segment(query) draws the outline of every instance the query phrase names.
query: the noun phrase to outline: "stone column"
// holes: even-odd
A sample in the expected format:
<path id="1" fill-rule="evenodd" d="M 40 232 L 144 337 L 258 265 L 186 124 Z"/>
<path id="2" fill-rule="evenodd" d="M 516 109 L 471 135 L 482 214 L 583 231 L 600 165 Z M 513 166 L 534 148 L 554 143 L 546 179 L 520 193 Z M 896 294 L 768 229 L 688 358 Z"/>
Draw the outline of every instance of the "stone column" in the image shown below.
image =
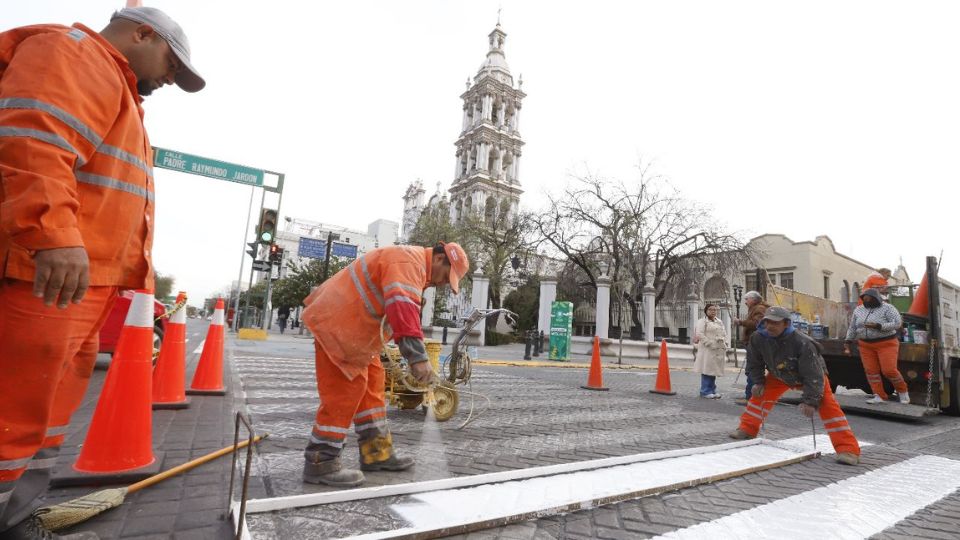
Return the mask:
<path id="1" fill-rule="evenodd" d="M 690 293 L 687 297 L 686 302 L 688 310 L 688 335 L 692 341 L 696 323 L 701 317 L 700 304 L 698 295 L 695 293 Z"/>
<path id="2" fill-rule="evenodd" d="M 554 277 L 542 277 L 540 283 L 539 309 L 538 322 L 538 329 L 544 331 L 545 335 L 549 335 L 549 331 L 552 303 L 556 300 L 558 279 Z"/>
<path id="3" fill-rule="evenodd" d="M 595 316 L 596 330 L 595 335 L 600 337 L 601 339 L 605 339 L 609 337 L 610 291 L 611 281 L 609 276 L 602 275 L 597 279 L 596 310 Z"/>
<path id="4" fill-rule="evenodd" d="M 656 313 L 655 309 L 656 289 L 651 285 L 653 277 L 647 277 L 647 284 L 642 291 L 642 300 L 644 319 L 644 341 L 651 342 L 655 340 L 654 330 L 656 321 L 655 320 Z"/>
<path id="5" fill-rule="evenodd" d="M 721 320 L 726 331 L 728 336 L 732 336 L 732 328 L 730 312 L 730 306 L 724 305 L 719 308 Z M 731 339 L 731 345 L 732 343 L 732 337 Z"/>
<path id="6" fill-rule="evenodd" d="M 468 117 L 469 119 L 468 113 L 470 105 L 469 103 L 465 103 L 464 108 L 463 118 L 462 125 L 462 131 L 465 131 L 468 127 L 469 126 L 468 121 Z"/>
<path id="7" fill-rule="evenodd" d="M 436 295 L 436 287 L 430 287 L 425 290 L 423 297 L 424 303 L 421 314 L 421 325 L 424 327 L 428 327 L 432 326 L 434 314 L 434 307 Z"/>
<path id="8" fill-rule="evenodd" d="M 474 308 L 486 310 L 489 292 L 489 279 L 482 274 L 480 266 L 477 268 L 473 275 L 473 285 L 471 301 Z M 484 322 L 479 322 L 476 327 L 480 330 L 480 344 L 485 343 L 485 328 L 486 326 Z"/>
<path id="9" fill-rule="evenodd" d="M 514 118 L 514 126 L 513 126 L 515 130 L 519 130 L 520 116 L 520 112 L 521 110 L 518 106 L 515 111 Z"/>
<path id="10" fill-rule="evenodd" d="M 519 167 L 520 155 L 518 154 L 514 156 L 514 164 L 513 162 L 514 172 L 513 177 L 515 183 L 519 183 Z"/>

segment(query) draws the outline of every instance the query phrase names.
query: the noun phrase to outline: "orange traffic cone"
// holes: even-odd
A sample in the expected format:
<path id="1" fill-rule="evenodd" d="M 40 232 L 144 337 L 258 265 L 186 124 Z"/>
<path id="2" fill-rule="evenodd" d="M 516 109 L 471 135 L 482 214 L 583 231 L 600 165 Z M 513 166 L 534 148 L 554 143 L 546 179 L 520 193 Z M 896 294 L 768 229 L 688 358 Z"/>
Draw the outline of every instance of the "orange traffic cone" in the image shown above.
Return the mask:
<path id="1" fill-rule="evenodd" d="M 661 345 L 659 362 L 657 376 L 654 389 L 650 390 L 651 393 L 667 395 L 675 395 L 676 392 L 672 391 L 671 386 L 667 348 L 666 340 L 662 340 Z"/>
<path id="2" fill-rule="evenodd" d="M 190 388 L 185 393 L 195 395 L 226 395 L 223 380 L 224 317 L 224 299 L 218 299 L 215 306 L 215 310 L 198 364 Z"/>
<path id="3" fill-rule="evenodd" d="M 919 286 L 907 314 L 923 317 L 929 317 L 929 303 L 928 280 L 927 274 L 925 273 Z"/>
<path id="4" fill-rule="evenodd" d="M 601 391 L 606 391 L 610 389 L 603 386 L 602 375 L 602 370 L 599 347 L 599 337 L 595 335 L 591 363 L 589 370 L 587 385 L 582 386 L 580 388 Z"/>
<path id="5" fill-rule="evenodd" d="M 169 318 L 160 351 L 159 358 L 153 372 L 153 409 L 183 409 L 189 406 L 190 401 L 185 394 L 185 349 L 186 309 L 183 305 L 186 301 L 186 293 L 181 291 L 177 296 L 176 303 L 180 308 Z"/>
<path id="6" fill-rule="evenodd" d="M 145 478 L 158 472 L 161 461 L 152 452 L 152 433 L 150 395 L 153 343 L 153 294 L 148 291 L 137 291 L 131 303 L 93 416 L 86 437 L 72 471 L 67 471 L 63 474 L 54 473 L 53 484 L 59 486 L 116 483 Z"/>

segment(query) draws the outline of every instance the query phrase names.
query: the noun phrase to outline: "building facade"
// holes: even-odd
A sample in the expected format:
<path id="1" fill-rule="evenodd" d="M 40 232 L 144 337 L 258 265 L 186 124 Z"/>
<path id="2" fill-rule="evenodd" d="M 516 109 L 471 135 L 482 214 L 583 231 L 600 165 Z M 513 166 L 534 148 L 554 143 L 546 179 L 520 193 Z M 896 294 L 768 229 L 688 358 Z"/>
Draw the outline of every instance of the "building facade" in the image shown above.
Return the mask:
<path id="1" fill-rule="evenodd" d="M 523 142 L 519 130 L 523 98 L 527 95 L 522 90 L 522 78 L 515 83 L 505 58 L 504 47 L 507 35 L 498 24 L 488 37 L 489 49 L 485 60 L 472 81 L 467 80 L 465 92 L 460 96 L 463 101 L 462 128 L 456 143 L 454 179 L 449 191 L 451 219 L 458 222 L 470 211 L 490 216 L 498 212 L 517 214 L 521 192 L 519 176 Z"/>

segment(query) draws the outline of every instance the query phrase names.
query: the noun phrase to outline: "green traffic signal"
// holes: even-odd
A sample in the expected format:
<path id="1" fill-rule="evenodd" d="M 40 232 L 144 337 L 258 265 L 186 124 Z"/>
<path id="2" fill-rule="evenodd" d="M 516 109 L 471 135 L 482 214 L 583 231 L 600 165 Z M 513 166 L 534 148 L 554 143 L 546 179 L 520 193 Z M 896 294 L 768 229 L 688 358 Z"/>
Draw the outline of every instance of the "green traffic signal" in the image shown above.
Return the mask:
<path id="1" fill-rule="evenodd" d="M 258 242 L 262 244 L 271 244 L 275 237 L 278 214 L 277 210 L 273 209 L 262 209 L 257 231 Z"/>

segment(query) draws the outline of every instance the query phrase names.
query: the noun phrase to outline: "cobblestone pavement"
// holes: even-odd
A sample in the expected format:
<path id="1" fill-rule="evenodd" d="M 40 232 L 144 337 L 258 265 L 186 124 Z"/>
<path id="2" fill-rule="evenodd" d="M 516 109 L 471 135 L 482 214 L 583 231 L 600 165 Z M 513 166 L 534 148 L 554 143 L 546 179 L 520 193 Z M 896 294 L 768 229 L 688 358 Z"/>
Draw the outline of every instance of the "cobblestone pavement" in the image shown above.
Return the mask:
<path id="1" fill-rule="evenodd" d="M 725 400 L 704 400 L 696 397 L 699 376 L 681 371 L 671 373 L 676 396 L 651 395 L 653 372 L 608 370 L 604 375 L 609 392 L 592 392 L 578 388 L 586 379 L 586 370 L 541 368 L 477 366 L 474 371 L 472 391 L 485 397 L 462 395 L 459 413 L 446 423 L 429 423 L 420 410 L 402 411 L 390 406 L 388 417 L 399 452 L 416 455 L 418 465 L 405 473 L 368 473 L 366 485 L 380 485 L 483 473 L 727 442 L 726 433 L 733 429 L 742 410 L 731 400 L 741 390 L 731 388 L 736 371 L 718 381 Z M 577 538 L 644 538 L 708 521 L 816 488 L 924 453 L 960 459 L 960 421 L 940 416 L 916 425 L 851 415 L 851 423 L 860 439 L 876 443 L 864 449 L 862 466 L 848 467 L 836 464 L 829 457 L 694 488 L 474 533 L 458 538 Z M 245 405 L 255 424 L 272 435 L 261 447 L 254 480 L 269 497 L 328 490 L 300 482 L 302 455 L 317 404 L 309 341 L 290 339 L 282 346 L 268 349 L 251 346 L 233 349 L 235 368 L 245 392 Z M 256 538 L 333 537 L 391 528 L 403 524 L 388 508 L 399 497 L 251 515 L 248 522 Z M 877 538 L 925 537 L 942 539 L 945 529 L 960 530 L 960 496 L 956 492 L 881 533 Z M 770 418 L 765 435 L 778 439 L 810 434 L 810 423 L 791 406 L 779 405 Z M 356 440 L 350 436 L 343 457 L 347 466 L 357 466 Z M 476 401 L 472 419 L 468 426 L 458 429 L 469 415 L 471 396 Z"/>

